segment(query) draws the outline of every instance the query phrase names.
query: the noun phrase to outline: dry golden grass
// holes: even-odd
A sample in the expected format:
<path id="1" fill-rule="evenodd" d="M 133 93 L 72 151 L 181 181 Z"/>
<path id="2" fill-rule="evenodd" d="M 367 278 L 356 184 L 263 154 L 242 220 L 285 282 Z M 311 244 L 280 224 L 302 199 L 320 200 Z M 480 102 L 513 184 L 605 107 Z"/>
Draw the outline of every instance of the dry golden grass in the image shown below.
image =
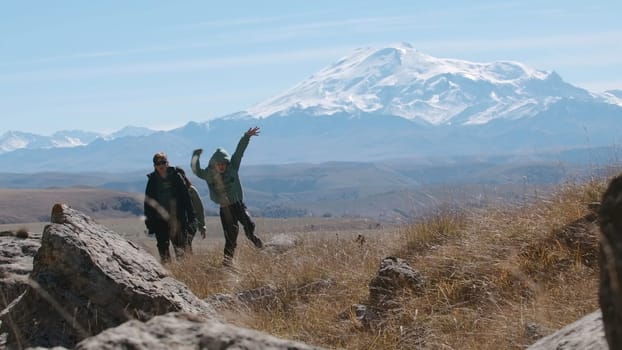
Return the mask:
<path id="1" fill-rule="evenodd" d="M 563 185 L 553 195 L 527 206 L 473 210 L 444 210 L 426 219 L 398 229 L 372 230 L 326 233 L 297 233 L 302 243 L 281 255 L 252 249 L 241 233 L 235 262 L 238 272 L 221 268 L 222 244 L 209 247 L 196 247 L 194 256 L 169 265 L 169 270 L 202 298 L 218 293 L 237 293 L 265 286 L 278 292 L 267 302 L 223 310 L 224 319 L 234 324 L 267 332 L 276 336 L 298 340 L 329 348 L 360 349 L 522 349 L 536 340 L 526 329 L 532 324 L 542 333 L 549 333 L 597 309 L 598 267 L 594 260 L 597 250 L 597 235 L 593 225 L 580 219 L 589 214 L 588 203 L 598 201 L 606 183 L 594 181 L 584 184 Z M 395 311 L 378 327 L 370 330 L 359 323 L 351 310 L 353 304 L 367 302 L 369 282 L 377 272 L 381 260 L 389 255 L 404 258 L 427 279 L 424 295 L 402 297 L 402 307 Z M 303 286 L 318 280 L 333 281 L 323 288 L 301 291 Z M 366 236 L 363 244 L 354 241 L 358 233 Z"/>

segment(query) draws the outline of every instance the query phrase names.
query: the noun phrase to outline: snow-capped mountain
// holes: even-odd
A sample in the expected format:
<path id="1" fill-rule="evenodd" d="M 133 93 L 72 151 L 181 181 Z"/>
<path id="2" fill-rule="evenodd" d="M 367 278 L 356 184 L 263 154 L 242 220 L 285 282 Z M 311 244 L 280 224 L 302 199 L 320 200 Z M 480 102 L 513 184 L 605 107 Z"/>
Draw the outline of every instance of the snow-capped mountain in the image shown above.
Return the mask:
<path id="1" fill-rule="evenodd" d="M 82 146 L 86 145 L 90 143 L 96 139 L 102 136 L 100 133 L 78 130 L 63 130 L 55 133 L 50 137 L 50 141 L 53 145 L 53 147 L 69 147 Z"/>
<path id="2" fill-rule="evenodd" d="M 371 113 L 398 116 L 412 120 L 418 120 L 434 125 L 453 124 L 483 124 L 495 119 L 517 119 L 534 116 L 562 98 L 573 99 L 589 99 L 594 96 L 587 91 L 566 83 L 554 72 L 539 71 L 517 62 L 478 63 L 455 59 L 433 57 L 420 52 L 406 42 L 395 46 L 378 49 L 367 48 L 358 50 L 352 55 L 338 61 L 285 92 L 247 110 L 248 115 L 263 118 L 273 115 L 284 115 L 299 112 L 316 115 Z"/>
<path id="3" fill-rule="evenodd" d="M 17 131 L 9 131 L 0 136 L 0 153 L 9 152 L 17 149 L 28 148 L 36 149 L 57 148 L 81 146 L 88 144 L 100 136 L 98 133 L 75 130 L 58 131 L 50 136 L 45 136 L 29 133 Z"/>
<path id="4" fill-rule="evenodd" d="M 122 137 L 130 137 L 147 136 L 155 131 L 145 128 L 128 126 L 108 135 L 100 133 L 80 130 L 65 130 L 56 132 L 50 136 L 39 135 L 31 133 L 16 131 L 9 131 L 0 136 L 0 154 L 20 149 L 39 149 L 62 148 L 67 148 L 79 146 L 85 146 L 98 139 L 102 139 L 111 140 Z"/>
<path id="5" fill-rule="evenodd" d="M 0 153 L 10 152 L 17 149 L 25 148 L 31 146 L 39 148 L 52 147 L 48 137 L 38 135 L 34 134 L 16 131 L 9 131 L 0 136 Z"/>
<path id="6" fill-rule="evenodd" d="M 75 171 L 125 171 L 133 169 L 149 169 L 152 155 L 159 151 L 167 152 L 172 164 L 188 164 L 191 151 L 196 148 L 212 149 L 223 147 L 232 151 L 243 132 L 254 125 L 262 128 L 261 137 L 254 139 L 245 156 L 245 164 L 340 161 L 368 161 L 401 158 L 413 159 L 507 154 L 520 156 L 615 145 L 622 143 L 622 91 L 618 90 L 597 93 L 566 83 L 557 73 L 540 71 L 518 62 L 502 62 L 480 63 L 448 58 L 436 58 L 420 52 L 406 43 L 377 49 L 360 49 L 284 92 L 247 110 L 205 122 L 191 122 L 180 128 L 155 134 L 143 129 L 127 128 L 110 137 L 102 136 L 82 147 L 58 148 L 32 134 L 7 133 L 0 138 L 0 163 L 12 165 L 18 171 L 66 170 Z M 35 145 L 46 150 L 29 150 Z M 12 152 L 5 150 L 23 148 Z"/>

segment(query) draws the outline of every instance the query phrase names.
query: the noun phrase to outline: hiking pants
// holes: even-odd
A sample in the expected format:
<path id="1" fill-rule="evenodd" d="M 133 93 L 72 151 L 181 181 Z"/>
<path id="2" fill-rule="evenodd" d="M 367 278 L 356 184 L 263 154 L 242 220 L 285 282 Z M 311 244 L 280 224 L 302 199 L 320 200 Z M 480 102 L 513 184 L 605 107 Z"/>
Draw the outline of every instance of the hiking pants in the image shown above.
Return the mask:
<path id="1" fill-rule="evenodd" d="M 171 240 L 175 253 L 177 259 L 182 258 L 188 250 L 189 243 L 188 245 L 188 235 L 185 229 L 181 228 L 176 232 L 171 232 Z"/>
<path id="2" fill-rule="evenodd" d="M 157 242 L 157 246 L 160 257 L 162 263 L 170 262 L 171 258 L 170 251 L 170 243 L 172 243 L 175 254 L 178 259 L 184 256 L 184 255 L 188 249 L 188 242 L 187 233 L 183 229 L 178 232 L 169 232 L 169 229 L 162 230 L 155 233 Z"/>
<path id="3" fill-rule="evenodd" d="M 254 234 L 255 228 L 255 224 L 250 216 L 244 203 L 240 201 L 225 207 L 220 207 L 220 217 L 225 237 L 225 245 L 224 252 L 225 260 L 229 260 L 232 259 L 237 245 L 237 240 L 239 229 L 238 222 L 242 224 L 246 236 L 256 247 L 260 248 L 262 244 L 261 240 Z"/>
<path id="4" fill-rule="evenodd" d="M 170 262 L 171 258 L 169 249 L 170 243 L 170 239 L 169 235 L 168 230 L 158 230 L 155 234 L 157 242 L 157 246 L 159 254 L 161 259 L 161 263 L 165 263 Z"/>

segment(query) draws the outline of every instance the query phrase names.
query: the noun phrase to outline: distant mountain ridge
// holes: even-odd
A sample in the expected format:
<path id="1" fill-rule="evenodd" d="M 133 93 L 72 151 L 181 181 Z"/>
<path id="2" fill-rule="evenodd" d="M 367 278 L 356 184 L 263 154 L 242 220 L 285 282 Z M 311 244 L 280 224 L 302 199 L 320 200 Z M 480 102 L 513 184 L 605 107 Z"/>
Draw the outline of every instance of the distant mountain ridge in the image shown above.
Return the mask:
<path id="1" fill-rule="evenodd" d="M 462 60 L 437 58 L 421 53 L 408 44 L 402 43 L 379 49 L 360 49 L 284 92 L 249 109 L 204 122 L 191 122 L 175 130 L 155 132 L 149 130 L 131 129 L 112 137 L 96 137 L 88 143 L 77 137 L 72 147 L 36 146 L 45 142 L 20 142 L 13 138 L 12 150 L 0 154 L 0 161 L 18 172 L 59 171 L 131 171 L 149 168 L 151 156 L 158 151 L 167 152 L 172 163 L 186 165 L 194 148 L 205 148 L 208 152 L 217 147 L 224 147 L 232 152 L 243 132 L 254 125 L 262 128 L 261 136 L 253 139 L 245 155 L 245 164 L 344 161 L 368 161 L 404 158 L 507 154 L 526 155 L 620 144 L 622 120 L 622 90 L 595 93 L 567 83 L 556 73 L 539 71 L 517 62 L 476 63 Z"/>
<path id="2" fill-rule="evenodd" d="M 95 133 L 76 130 L 71 131 L 59 131 L 50 136 L 45 136 L 29 133 L 17 131 L 9 131 L 0 136 L 0 153 L 10 152 L 19 149 L 26 148 L 37 149 L 71 147 L 86 145 L 101 135 Z"/>
<path id="3" fill-rule="evenodd" d="M 560 183 L 597 177 L 608 172 L 608 167 L 564 162 L 570 155 L 561 154 L 559 158 L 526 160 L 515 157 L 464 157 L 446 158 L 434 157 L 416 160 L 403 159 L 371 162 L 335 162 L 273 165 L 245 165 L 240 169 L 246 195 L 245 202 L 254 215 L 269 217 L 315 216 L 361 216 L 394 223 L 404 219 L 413 218 L 431 211 L 440 204 L 480 206 L 498 202 L 520 202 L 536 196 L 542 196 L 547 188 Z M 127 197 L 139 198 L 145 189 L 150 164 L 146 163 L 143 171 L 124 173 L 97 172 L 83 173 L 40 172 L 35 174 L 0 173 L 0 209 L 0 223 L 31 215 L 35 212 L 24 208 L 37 208 L 38 215 L 32 220 L 24 222 L 38 221 L 49 209 L 42 202 L 57 201 L 62 198 L 74 207 L 81 207 L 89 211 L 101 209 L 104 205 L 108 209 L 123 208 L 122 203 L 129 204 Z M 218 205 L 210 201 L 206 182 L 189 175 L 202 197 L 205 208 L 213 215 L 218 215 Z M 590 149 L 590 159 L 603 152 Z M 108 191 L 120 191 L 133 193 L 121 196 Z M 96 196 L 95 187 L 105 191 Z M 133 210 L 137 206 L 133 205 L 128 208 Z"/>
<path id="4" fill-rule="evenodd" d="M 146 136 L 155 132 L 147 128 L 131 126 L 127 126 L 117 131 L 109 134 L 78 130 L 64 130 L 56 132 L 50 136 L 41 135 L 18 131 L 8 131 L 0 136 L 0 153 L 5 153 L 20 149 L 43 149 L 85 146 L 98 139 L 112 140 L 123 137 L 129 137 Z"/>

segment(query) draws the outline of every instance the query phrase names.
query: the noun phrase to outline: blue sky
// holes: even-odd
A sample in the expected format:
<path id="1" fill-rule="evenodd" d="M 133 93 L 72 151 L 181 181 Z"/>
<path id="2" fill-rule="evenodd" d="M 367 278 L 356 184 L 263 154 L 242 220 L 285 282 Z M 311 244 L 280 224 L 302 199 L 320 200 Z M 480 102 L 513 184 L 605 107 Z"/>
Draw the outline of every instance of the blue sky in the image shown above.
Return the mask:
<path id="1" fill-rule="evenodd" d="M 483 62 L 502 60 L 520 61 L 540 70 L 556 70 L 567 82 L 595 91 L 622 89 L 622 33 L 622 2 L 618 1 L 367 1 L 231 1 L 224 2 L 198 1 L 4 1 L 0 8 L 0 135 L 11 129 L 48 135 L 59 130 L 77 129 L 110 133 L 128 125 L 162 129 L 178 127 L 190 121 L 202 121 L 243 110 L 290 87 L 360 47 L 380 47 L 406 41 L 425 54 Z"/>

